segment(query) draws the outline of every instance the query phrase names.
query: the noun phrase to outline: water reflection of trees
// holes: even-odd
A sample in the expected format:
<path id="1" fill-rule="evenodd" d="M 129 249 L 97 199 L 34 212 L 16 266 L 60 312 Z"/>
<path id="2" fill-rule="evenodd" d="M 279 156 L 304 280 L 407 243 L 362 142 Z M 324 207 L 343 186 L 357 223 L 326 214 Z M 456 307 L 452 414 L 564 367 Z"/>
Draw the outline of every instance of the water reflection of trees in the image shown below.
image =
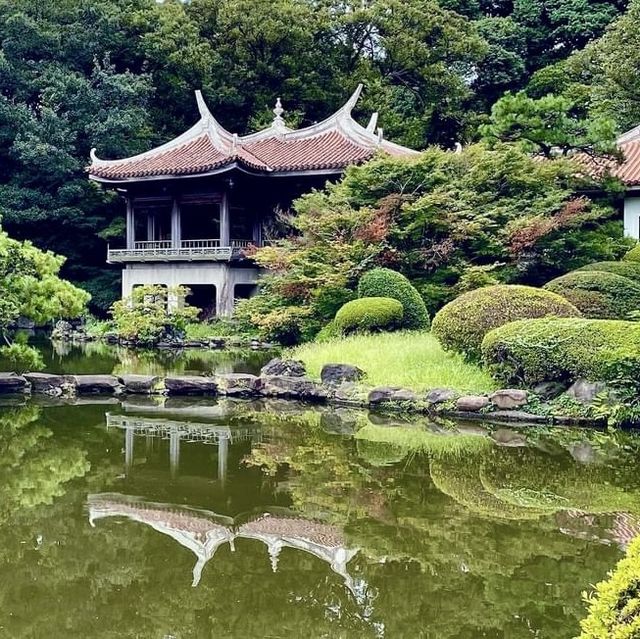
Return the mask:
<path id="1" fill-rule="evenodd" d="M 285 547 L 274 574 L 264 543 L 238 538 L 235 552 L 222 546 L 207 567 L 197 588 L 191 588 L 192 554 L 173 540 L 139 523 L 113 518 L 91 528 L 83 508 L 87 494 L 120 489 L 122 481 L 122 432 L 97 428 L 99 409 L 67 409 L 21 409 L 3 414 L 0 447 L 6 447 L 6 461 L 0 458 L 0 478 L 16 474 L 14 489 L 2 497 L 11 507 L 0 520 L 0 567 L 6 578 L 0 587 L 4 631 L 10 637 L 77 636 L 104 638 L 128 636 L 224 637 L 309 636 L 467 638 L 572 637 L 584 612 L 579 592 L 604 576 L 620 554 L 615 545 L 601 546 L 584 537 L 584 528 L 604 522 L 598 538 L 618 541 L 606 531 L 613 513 L 638 513 L 635 440 L 588 440 L 588 463 L 576 461 L 574 446 L 585 442 L 585 436 L 539 438 L 526 448 L 495 447 L 487 438 L 443 436 L 416 428 L 409 441 L 399 438 L 399 429 L 365 427 L 359 440 L 326 431 L 321 411 L 245 413 L 235 419 L 260 423 L 263 443 L 251 451 L 244 464 L 264 469 L 260 498 L 285 493 L 298 517 L 330 522 L 344 530 L 348 547 L 361 549 L 349 564 L 354 593 L 320 559 Z M 25 482 L 31 471 L 48 481 Z M 28 472 L 19 479 L 23 462 Z"/>

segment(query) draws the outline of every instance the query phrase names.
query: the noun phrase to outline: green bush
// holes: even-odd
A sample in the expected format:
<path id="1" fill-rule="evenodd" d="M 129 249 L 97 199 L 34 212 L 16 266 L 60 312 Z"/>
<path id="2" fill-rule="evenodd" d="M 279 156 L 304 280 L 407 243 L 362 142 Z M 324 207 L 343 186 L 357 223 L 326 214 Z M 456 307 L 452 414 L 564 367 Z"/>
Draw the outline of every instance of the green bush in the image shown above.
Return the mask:
<path id="1" fill-rule="evenodd" d="M 323 343 L 332 341 L 332 340 L 340 338 L 342 334 L 338 328 L 335 320 L 332 320 L 323 327 L 317 334 L 314 341 L 318 343 Z"/>
<path id="2" fill-rule="evenodd" d="M 185 299 L 188 293 L 188 289 L 184 287 L 177 287 L 169 289 L 160 285 L 145 285 L 133 289 L 131 296 L 114 303 L 111 310 L 114 328 L 118 337 L 129 340 L 134 340 L 142 344 L 149 345 L 156 343 L 161 340 L 176 335 L 183 335 L 187 324 L 194 321 L 197 316 L 199 310 L 184 303 L 176 308 L 169 310 L 169 298 Z"/>
<path id="3" fill-rule="evenodd" d="M 629 278 L 635 282 L 640 282 L 640 263 L 631 261 L 606 261 L 604 262 L 596 262 L 582 267 L 576 270 L 581 272 L 584 271 L 591 272 L 596 271 L 614 273 L 614 274 Z"/>
<path id="4" fill-rule="evenodd" d="M 544 289 L 562 295 L 579 309 L 584 317 L 598 319 L 625 319 L 630 312 L 640 308 L 640 284 L 624 276 L 602 271 L 574 271 L 551 281 L 545 285 Z"/>
<path id="5" fill-rule="evenodd" d="M 41 370 L 45 368 L 44 361 L 39 351 L 32 347 L 25 344 L 17 343 L 13 343 L 9 345 L 0 347 L 0 360 L 3 370 L 12 371 L 21 374 L 25 372 L 32 372 Z"/>
<path id="6" fill-rule="evenodd" d="M 581 621 L 582 632 L 579 639 L 637 639 L 640 635 L 640 538 L 636 538 L 631 543 L 627 551 L 626 557 L 621 560 L 610 574 L 608 578 L 596 585 L 595 593 L 591 594 L 583 593 L 584 598 L 589 607 L 589 612 L 587 617 Z"/>
<path id="7" fill-rule="evenodd" d="M 432 331 L 445 349 L 461 352 L 471 359 L 480 357 L 480 346 L 485 335 L 493 329 L 516 320 L 549 316 L 568 317 L 577 317 L 581 314 L 573 305 L 559 295 L 536 288 L 517 285 L 495 285 L 469 291 L 446 305 L 435 315 L 432 326 Z"/>
<path id="8" fill-rule="evenodd" d="M 383 297 L 395 299 L 401 303 L 403 308 L 403 327 L 410 329 L 425 329 L 429 327 L 429 316 L 424 301 L 417 290 L 404 275 L 396 271 L 384 268 L 376 268 L 363 275 L 358 284 L 358 294 L 360 298 Z"/>
<path id="9" fill-rule="evenodd" d="M 344 305 L 337 313 L 335 319 L 335 324 L 338 330 L 344 333 L 383 330 L 393 330 L 401 325 L 403 317 L 403 308 L 401 303 L 394 299 L 382 297 L 369 297 L 351 301 Z"/>
<path id="10" fill-rule="evenodd" d="M 517 321 L 495 329 L 487 334 L 482 344 L 483 361 L 496 380 L 507 385 L 532 385 L 539 382 L 548 381 L 570 382 L 581 377 L 591 380 L 637 386 L 640 379 L 640 324 L 635 322 L 573 318 L 545 318 Z"/>
<path id="11" fill-rule="evenodd" d="M 623 256 L 622 260 L 629 262 L 640 262 L 640 243 L 632 248 Z"/>

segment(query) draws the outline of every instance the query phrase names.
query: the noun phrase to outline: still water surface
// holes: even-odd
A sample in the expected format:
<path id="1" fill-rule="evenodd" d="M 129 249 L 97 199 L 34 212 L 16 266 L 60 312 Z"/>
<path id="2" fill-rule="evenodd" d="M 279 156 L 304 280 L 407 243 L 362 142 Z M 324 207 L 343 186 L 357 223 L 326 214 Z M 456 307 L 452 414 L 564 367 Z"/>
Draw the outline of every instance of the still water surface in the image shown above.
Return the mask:
<path id="1" fill-rule="evenodd" d="M 419 421 L 403 424 L 392 418 L 343 409 L 313 408 L 285 402 L 198 401 L 134 399 L 118 402 L 53 405 L 50 399 L 0 407 L 0 636 L 15 638 L 194 638 L 298 637 L 549 638 L 573 638 L 584 611 L 580 592 L 606 575 L 640 527 L 639 440 L 633 436 L 566 430 L 497 431 L 461 424 L 456 428 Z"/>
<path id="2" fill-rule="evenodd" d="M 565 429 L 514 430 L 412 421 L 347 409 L 316 408 L 280 401 L 265 402 L 129 398 L 122 404 L 110 398 L 78 400 L 73 406 L 43 397 L 27 402 L 4 401 L 0 413 L 0 638 L 181 638 L 326 637 L 562 639 L 575 636 L 584 613 L 581 592 L 606 575 L 640 527 L 640 436 Z M 56 347 L 41 345 L 49 371 L 71 373 L 256 371 L 272 354 L 193 351 L 147 354 L 97 345 Z"/>

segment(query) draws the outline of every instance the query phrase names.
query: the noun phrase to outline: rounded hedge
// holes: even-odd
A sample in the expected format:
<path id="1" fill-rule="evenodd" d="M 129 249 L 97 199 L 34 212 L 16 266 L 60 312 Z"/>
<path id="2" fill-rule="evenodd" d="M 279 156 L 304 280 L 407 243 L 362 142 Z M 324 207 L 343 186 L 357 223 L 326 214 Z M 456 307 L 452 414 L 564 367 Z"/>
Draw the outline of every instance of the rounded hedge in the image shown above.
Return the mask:
<path id="1" fill-rule="evenodd" d="M 403 317 L 403 308 L 401 303 L 394 299 L 383 297 L 369 297 L 351 301 L 342 306 L 337 313 L 334 321 L 338 330 L 344 333 L 360 331 L 393 330 L 401 325 Z"/>
<path id="2" fill-rule="evenodd" d="M 579 378 L 585 378 L 591 381 L 615 382 L 637 386 L 640 379 L 640 323 L 617 320 L 605 320 L 574 318 L 544 318 L 518 321 L 497 328 L 486 335 L 482 344 L 482 355 L 484 364 L 499 383 L 507 385 L 522 385 L 531 386 L 539 382 L 554 381 L 569 383 Z"/>
<path id="3" fill-rule="evenodd" d="M 615 566 L 606 579 L 595 585 L 595 594 L 586 599 L 589 606 L 588 616 L 581 621 L 581 633 L 578 639 L 637 639 L 640 633 L 640 592 L 638 588 L 638 576 L 640 572 L 640 537 L 636 537 L 630 543 L 625 557 Z"/>
<path id="4" fill-rule="evenodd" d="M 424 301 L 417 290 L 403 274 L 386 268 L 376 268 L 365 273 L 361 278 L 358 285 L 358 294 L 360 298 L 383 297 L 395 299 L 402 304 L 404 314 L 402 327 L 412 329 L 427 329 L 430 323 L 428 313 Z"/>
<path id="5" fill-rule="evenodd" d="M 631 249 L 624 255 L 622 259 L 627 262 L 640 262 L 640 242 L 636 246 Z"/>
<path id="6" fill-rule="evenodd" d="M 479 358 L 481 344 L 484 337 L 490 330 L 516 320 L 549 316 L 568 317 L 579 317 L 580 313 L 572 304 L 557 294 L 537 288 L 517 285 L 495 285 L 473 290 L 460 296 L 445 306 L 435 315 L 432 325 L 432 331 L 445 350 L 452 350 L 460 352 L 471 358 Z"/>
<path id="7" fill-rule="evenodd" d="M 589 264 L 578 269 L 579 273 L 584 271 L 589 272 L 597 271 L 613 273 L 630 279 L 637 283 L 640 283 L 640 262 L 626 261 L 628 262 L 606 261 Z"/>
<path id="8" fill-rule="evenodd" d="M 625 319 L 631 311 L 640 309 L 640 285 L 627 277 L 613 273 L 601 271 L 574 271 L 549 282 L 542 288 L 563 296 L 578 308 L 584 317 L 598 319 Z"/>

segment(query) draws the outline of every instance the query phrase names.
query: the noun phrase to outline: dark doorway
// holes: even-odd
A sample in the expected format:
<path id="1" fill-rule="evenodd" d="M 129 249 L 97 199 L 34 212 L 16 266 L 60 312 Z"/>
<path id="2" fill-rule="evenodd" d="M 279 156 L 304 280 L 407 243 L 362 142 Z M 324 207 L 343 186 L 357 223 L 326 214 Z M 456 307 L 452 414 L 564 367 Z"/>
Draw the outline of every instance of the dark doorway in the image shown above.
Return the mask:
<path id="1" fill-rule="evenodd" d="M 257 289 L 257 285 L 253 284 L 237 284 L 234 288 L 234 302 L 244 299 L 248 299 L 254 295 L 255 295 Z"/>
<path id="2" fill-rule="evenodd" d="M 186 297 L 186 303 L 199 309 L 198 320 L 205 321 L 216 317 L 216 287 L 213 285 L 187 285 L 184 286 L 190 289 L 190 294 Z"/>

